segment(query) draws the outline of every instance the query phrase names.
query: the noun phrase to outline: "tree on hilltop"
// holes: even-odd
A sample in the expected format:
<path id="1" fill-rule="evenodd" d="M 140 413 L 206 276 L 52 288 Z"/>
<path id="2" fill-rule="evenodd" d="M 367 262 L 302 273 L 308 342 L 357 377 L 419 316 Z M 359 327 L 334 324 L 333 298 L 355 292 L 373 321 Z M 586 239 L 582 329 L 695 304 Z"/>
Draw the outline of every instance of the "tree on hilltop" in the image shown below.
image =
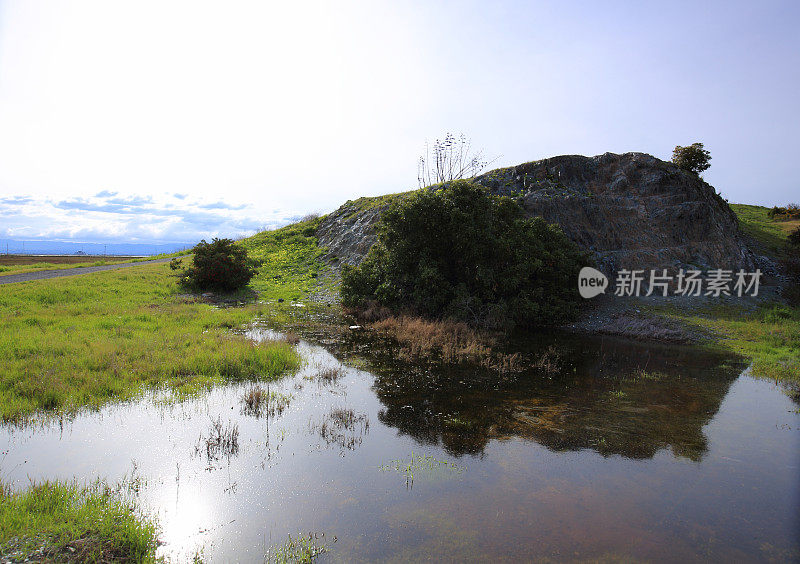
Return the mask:
<path id="1" fill-rule="evenodd" d="M 677 146 L 673 151 L 672 162 L 683 169 L 698 175 L 709 168 L 711 157 L 710 152 L 704 149 L 703 143 L 697 142 L 685 147 Z"/>

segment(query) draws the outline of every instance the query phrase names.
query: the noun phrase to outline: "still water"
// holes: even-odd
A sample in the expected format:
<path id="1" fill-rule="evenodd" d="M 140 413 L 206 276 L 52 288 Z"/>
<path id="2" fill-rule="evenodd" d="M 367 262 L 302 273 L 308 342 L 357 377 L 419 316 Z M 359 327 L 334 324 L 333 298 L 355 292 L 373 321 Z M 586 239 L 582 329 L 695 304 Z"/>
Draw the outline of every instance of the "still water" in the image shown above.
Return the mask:
<path id="1" fill-rule="evenodd" d="M 393 351 L 356 334 L 320 346 L 303 340 L 298 347 L 308 360 L 300 372 L 268 387 L 284 407 L 256 414 L 241 402 L 252 383 L 218 387 L 202 397 L 175 403 L 155 395 L 33 427 L 0 429 L 0 465 L 4 479 L 18 489 L 42 479 L 126 481 L 145 509 L 158 517 L 162 529 L 160 553 L 180 562 L 201 549 L 207 562 L 260 562 L 288 537 L 311 533 L 328 549 L 318 562 L 400 561 L 800 561 L 800 416 L 797 405 L 772 383 L 754 379 L 733 359 L 677 348 L 633 344 L 610 339 L 554 337 L 561 359 L 558 374 L 524 373 L 500 377 L 478 370 L 401 362 Z M 216 422 L 239 431 L 236 448 L 208 446 Z M 538 336 L 516 346 L 532 351 L 553 344 Z M 253 339 L 275 337 L 267 328 L 251 331 Z"/>

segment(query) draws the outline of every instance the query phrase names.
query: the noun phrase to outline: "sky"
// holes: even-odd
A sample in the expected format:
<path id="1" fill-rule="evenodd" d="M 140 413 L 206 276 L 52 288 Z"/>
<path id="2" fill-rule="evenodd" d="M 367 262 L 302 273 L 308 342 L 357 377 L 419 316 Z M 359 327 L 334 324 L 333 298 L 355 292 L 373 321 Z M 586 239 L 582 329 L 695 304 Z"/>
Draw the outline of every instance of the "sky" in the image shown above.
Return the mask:
<path id="1" fill-rule="evenodd" d="M 149 2 L 0 0 L 0 238 L 99 241 L 193 241 L 214 236 L 236 236 L 284 224 L 310 212 L 329 212 L 348 199 L 417 188 L 417 161 L 426 143 L 451 132 L 464 134 L 500 167 L 557 155 L 641 151 L 669 160 L 673 147 L 702 141 L 713 157 L 705 177 L 728 201 L 772 206 L 800 200 L 800 185 L 795 164 L 800 153 L 800 2 L 379 2 Z"/>

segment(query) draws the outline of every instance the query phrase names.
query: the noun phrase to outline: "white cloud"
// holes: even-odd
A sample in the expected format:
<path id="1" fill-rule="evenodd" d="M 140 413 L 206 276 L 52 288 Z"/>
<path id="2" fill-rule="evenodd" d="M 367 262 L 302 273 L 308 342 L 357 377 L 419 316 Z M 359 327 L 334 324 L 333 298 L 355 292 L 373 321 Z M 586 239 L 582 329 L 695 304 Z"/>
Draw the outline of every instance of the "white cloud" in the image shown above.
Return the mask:
<path id="1" fill-rule="evenodd" d="M 269 214 L 257 213 L 248 205 L 230 205 L 220 201 L 208 202 L 169 194 L 159 199 L 131 195 L 121 196 L 115 192 L 104 191 L 89 197 L 62 199 L 27 197 L 0 197 L 0 215 L 3 219 L 0 229 L 0 238 L 15 239 L 51 239 L 93 242 L 169 242 L 192 243 L 204 238 L 237 236 L 251 233 L 264 228 L 273 228 L 290 222 L 296 214 L 288 214 L 275 210 Z"/>

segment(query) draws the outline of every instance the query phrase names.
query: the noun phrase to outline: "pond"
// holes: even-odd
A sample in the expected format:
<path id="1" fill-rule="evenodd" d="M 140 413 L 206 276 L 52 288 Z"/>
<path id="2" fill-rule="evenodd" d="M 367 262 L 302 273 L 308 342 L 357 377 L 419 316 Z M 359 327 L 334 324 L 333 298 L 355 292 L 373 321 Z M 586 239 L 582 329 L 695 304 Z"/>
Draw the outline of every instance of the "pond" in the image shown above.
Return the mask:
<path id="1" fill-rule="evenodd" d="M 3 478 L 17 488 L 45 479 L 125 481 L 147 510 L 158 516 L 162 529 L 160 554 L 179 560 L 189 558 L 200 548 L 208 562 L 261 562 L 289 537 L 312 536 L 326 550 L 318 562 L 447 560 L 452 561 L 619 561 L 792 561 L 800 558 L 800 423 L 797 405 L 773 383 L 754 379 L 733 359 L 682 348 L 637 344 L 606 338 L 535 336 L 515 345 L 527 351 L 556 346 L 559 358 L 558 373 L 528 372 L 500 376 L 472 368 L 403 362 L 390 348 L 378 347 L 364 335 L 352 334 L 322 346 L 303 341 L 298 346 L 308 361 L 300 373 L 262 387 L 264 402 L 242 402 L 253 384 L 222 385 L 201 397 L 174 403 L 152 393 L 138 401 L 24 428 L 6 427 L 0 430 Z M 274 338 L 272 330 L 255 328 L 252 338 Z"/>

